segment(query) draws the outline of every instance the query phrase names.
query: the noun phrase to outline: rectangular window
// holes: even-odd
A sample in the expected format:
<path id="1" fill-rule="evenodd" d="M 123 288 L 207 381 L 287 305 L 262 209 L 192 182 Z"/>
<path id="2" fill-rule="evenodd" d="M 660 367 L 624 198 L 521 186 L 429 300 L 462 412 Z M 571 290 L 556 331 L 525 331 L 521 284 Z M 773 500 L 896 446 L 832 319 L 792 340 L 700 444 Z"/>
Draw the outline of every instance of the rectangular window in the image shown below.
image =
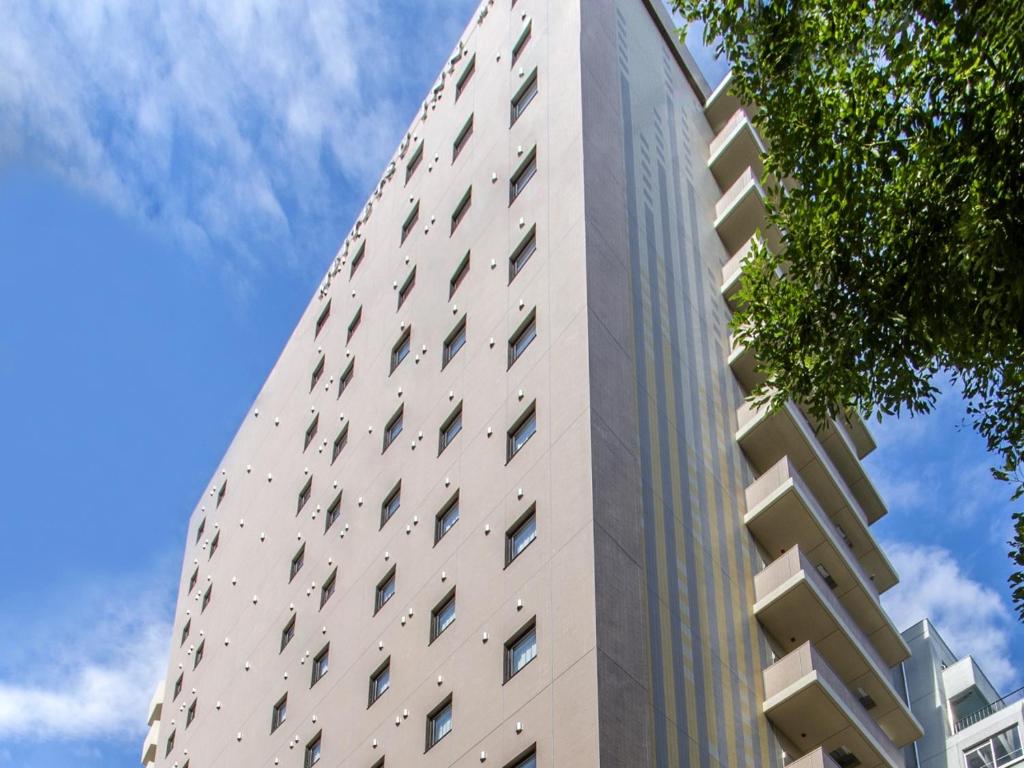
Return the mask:
<path id="1" fill-rule="evenodd" d="M 514 761 L 505 767 L 507 768 L 537 768 L 536 751 L 536 747 L 530 747 L 526 754 L 520 756 L 513 760 Z"/>
<path id="2" fill-rule="evenodd" d="M 321 735 L 319 732 L 307 745 L 305 751 L 304 768 L 310 768 L 320 762 L 321 756 Z"/>
<path id="3" fill-rule="evenodd" d="M 340 492 L 328 509 L 325 515 L 325 532 L 329 530 L 334 523 L 340 518 L 342 494 Z"/>
<path id="4" fill-rule="evenodd" d="M 212 585 L 208 587 L 208 588 L 204 594 L 201 603 L 201 612 L 205 611 L 211 601 L 212 597 Z"/>
<path id="5" fill-rule="evenodd" d="M 199 573 L 198 566 L 193 572 L 189 580 L 188 592 L 191 593 L 194 589 L 198 581 Z"/>
<path id="6" fill-rule="evenodd" d="M 536 232 L 536 228 L 534 226 L 512 254 L 509 260 L 509 283 L 519 274 L 526 265 L 530 258 L 537 251 Z"/>
<path id="7" fill-rule="evenodd" d="M 361 321 L 362 311 L 362 307 L 360 306 L 351 320 L 347 330 L 347 343 L 351 341 Z"/>
<path id="8" fill-rule="evenodd" d="M 278 703 L 274 705 L 272 712 L 271 731 L 272 733 L 286 721 L 287 717 L 287 695 L 285 695 Z"/>
<path id="9" fill-rule="evenodd" d="M 461 431 L 462 427 L 462 405 L 461 402 L 440 428 L 439 433 L 439 454 L 443 452 L 452 442 Z"/>
<path id="10" fill-rule="evenodd" d="M 505 644 L 505 667 L 504 678 L 506 683 L 537 656 L 537 644 L 535 618 L 530 623 Z"/>
<path id="11" fill-rule="evenodd" d="M 416 268 L 414 267 L 398 291 L 398 301 L 397 305 L 400 309 L 410 294 L 415 285 L 416 277 Z"/>
<path id="12" fill-rule="evenodd" d="M 455 591 L 453 590 L 439 605 L 434 608 L 431 614 L 431 618 L 430 641 L 432 642 L 438 637 L 455 621 L 456 615 L 456 610 Z"/>
<path id="13" fill-rule="evenodd" d="M 536 173 L 537 169 L 537 165 L 536 148 L 534 148 L 515 172 L 510 180 L 509 197 L 509 203 L 514 202 L 517 198 L 525 189 Z"/>
<path id="14" fill-rule="evenodd" d="M 532 19 L 525 27 L 514 45 L 512 51 L 511 65 L 514 66 L 523 52 L 532 35 Z"/>
<path id="15" fill-rule="evenodd" d="M 454 496 L 437 515 L 435 521 L 435 533 L 434 540 L 435 544 L 441 540 L 454 525 L 458 522 L 460 509 L 459 504 L 459 495 L 458 492 Z"/>
<path id="16" fill-rule="evenodd" d="M 453 143 L 452 157 L 453 164 L 468 143 L 473 134 L 474 128 L 474 115 L 471 115 L 460 131 Z"/>
<path id="17" fill-rule="evenodd" d="M 306 483 L 300 492 L 297 498 L 297 507 L 296 514 L 299 514 L 311 498 L 312 488 L 312 477 Z"/>
<path id="18" fill-rule="evenodd" d="M 293 580 L 300 571 L 304 563 L 304 557 L 305 545 L 303 544 L 293 557 L 290 564 L 289 581 Z"/>
<path id="19" fill-rule="evenodd" d="M 305 433 L 303 450 L 305 451 L 314 440 L 318 430 L 318 414 L 310 424 Z"/>
<path id="20" fill-rule="evenodd" d="M 318 336 L 325 326 L 330 315 L 331 307 L 331 301 L 329 300 L 327 304 L 317 319 L 315 326 L 315 337 Z"/>
<path id="21" fill-rule="evenodd" d="M 374 704 L 390 687 L 390 658 L 371 675 L 369 683 L 369 700 L 368 705 Z"/>
<path id="22" fill-rule="evenodd" d="M 512 563 L 526 548 L 536 540 L 537 534 L 536 508 L 532 505 L 529 510 L 514 524 L 506 534 L 506 567 Z"/>
<path id="23" fill-rule="evenodd" d="M 165 753 L 165 757 L 170 754 L 173 750 L 175 741 L 176 732 L 172 732 L 168 738 L 166 745 Z"/>
<path id="24" fill-rule="evenodd" d="M 400 481 L 389 494 L 381 506 L 380 525 L 381 528 L 396 514 L 400 507 L 401 503 L 401 484 Z"/>
<path id="25" fill-rule="evenodd" d="M 183 687 L 183 678 L 185 674 L 181 673 L 176 680 L 174 685 L 172 697 L 172 701 L 177 699 L 181 692 Z"/>
<path id="26" fill-rule="evenodd" d="M 203 641 L 196 649 L 194 654 L 193 667 L 194 669 L 198 667 L 199 663 L 202 661 L 204 653 L 205 641 Z"/>
<path id="27" fill-rule="evenodd" d="M 183 645 L 187 639 L 190 633 L 191 623 L 191 619 L 183 626 L 180 641 L 180 645 Z"/>
<path id="28" fill-rule="evenodd" d="M 402 431 L 403 427 L 403 420 L 404 406 L 402 406 L 391 418 L 385 428 L 383 439 L 383 451 L 386 451 L 391 444 L 395 441 Z"/>
<path id="29" fill-rule="evenodd" d="M 213 539 L 210 544 L 208 556 L 211 559 L 219 546 L 219 539 L 220 533 L 218 532 Z"/>
<path id="30" fill-rule="evenodd" d="M 205 527 L 206 519 L 204 518 L 200 523 L 197 529 L 195 537 L 195 543 L 199 542 L 203 534 Z"/>
<path id="31" fill-rule="evenodd" d="M 314 659 L 311 674 L 311 687 L 324 677 L 327 673 L 329 668 L 329 644 L 324 649 L 320 651 Z"/>
<path id="32" fill-rule="evenodd" d="M 458 100 L 467 87 L 475 72 L 475 53 L 464 68 L 456 83 L 456 90 L 455 99 Z"/>
<path id="33" fill-rule="evenodd" d="M 534 402 L 507 433 L 507 460 L 509 461 L 520 451 L 536 432 L 536 407 Z"/>
<path id="34" fill-rule="evenodd" d="M 322 376 L 325 368 L 325 357 L 321 357 L 311 376 L 310 391 L 312 391 L 316 386 L 319 380 Z"/>
<path id="35" fill-rule="evenodd" d="M 336 588 L 337 569 L 335 569 L 323 584 L 321 588 L 320 603 L 321 610 L 335 592 Z"/>
<path id="36" fill-rule="evenodd" d="M 406 168 L 405 183 L 407 184 L 414 174 L 421 163 L 424 155 L 424 142 L 421 141 L 408 162 Z"/>
<path id="37" fill-rule="evenodd" d="M 509 340 L 508 345 L 508 367 L 510 368 L 522 355 L 535 338 L 537 334 L 536 327 L 536 315 L 534 310 L 526 320 L 516 331 Z"/>
<path id="38" fill-rule="evenodd" d="M 860 759 L 853 753 L 844 747 L 838 747 L 830 752 L 829 755 L 839 768 L 855 768 L 861 765 Z M 980 764 L 987 768 L 994 768 L 994 763 L 988 762 Z"/>
<path id="39" fill-rule="evenodd" d="M 468 251 L 457 267 L 450 280 L 449 289 L 449 299 L 452 298 L 468 273 L 470 265 L 470 254 Z"/>
<path id="40" fill-rule="evenodd" d="M 390 373 L 393 373 L 401 363 L 409 354 L 411 347 L 411 328 L 407 328 L 400 338 L 395 344 L 392 349 L 390 359 Z"/>
<path id="41" fill-rule="evenodd" d="M 220 506 L 226 494 L 227 485 L 227 481 L 225 480 L 218 490 L 216 501 L 216 506 Z"/>
<path id="42" fill-rule="evenodd" d="M 362 262 L 365 256 L 366 246 L 365 241 L 359 248 L 353 257 L 350 264 L 350 279 L 352 275 L 354 275 L 359 266 Z"/>
<path id="43" fill-rule="evenodd" d="M 332 451 L 332 465 L 338 457 L 346 445 L 348 438 L 348 423 L 341 430 L 333 442 Z"/>
<path id="44" fill-rule="evenodd" d="M 296 618 L 293 616 L 286 625 L 282 631 L 281 636 L 280 651 L 283 651 L 295 636 L 295 632 Z"/>
<path id="45" fill-rule="evenodd" d="M 396 590 L 396 568 L 392 568 L 382 581 L 378 583 L 375 592 L 374 613 L 378 613 L 394 595 Z"/>
<path id="46" fill-rule="evenodd" d="M 472 203 L 472 186 L 465 194 L 457 206 L 451 217 L 451 232 L 453 234 L 471 207 Z"/>
<path id="47" fill-rule="evenodd" d="M 339 378 L 338 398 L 340 397 L 352 381 L 354 374 L 354 358 L 346 368 Z"/>
<path id="48" fill-rule="evenodd" d="M 534 69 L 527 81 L 514 96 L 511 102 L 511 118 L 510 122 L 513 126 L 538 93 L 538 79 L 537 70 Z"/>
<path id="49" fill-rule="evenodd" d="M 450 733 L 453 727 L 453 715 L 452 698 L 450 696 L 429 714 L 427 720 L 427 740 L 426 747 L 428 751 Z"/>
<path id="50" fill-rule="evenodd" d="M 418 200 L 402 225 L 401 232 L 401 243 L 404 243 L 413 230 L 418 220 L 420 207 Z"/>
<path id="51" fill-rule="evenodd" d="M 967 768 L 1001 768 L 1012 763 L 1016 763 L 1023 754 L 1018 729 L 1015 725 L 988 738 L 985 742 L 978 744 L 964 752 Z"/>
<path id="52" fill-rule="evenodd" d="M 464 316 L 445 340 L 442 352 L 442 369 L 449 363 L 464 345 L 466 341 L 466 317 Z"/>
<path id="53" fill-rule="evenodd" d="M 194 700 L 189 707 L 186 713 L 186 723 L 185 727 L 188 728 L 194 720 L 196 715 L 197 705 L 197 700 Z"/>

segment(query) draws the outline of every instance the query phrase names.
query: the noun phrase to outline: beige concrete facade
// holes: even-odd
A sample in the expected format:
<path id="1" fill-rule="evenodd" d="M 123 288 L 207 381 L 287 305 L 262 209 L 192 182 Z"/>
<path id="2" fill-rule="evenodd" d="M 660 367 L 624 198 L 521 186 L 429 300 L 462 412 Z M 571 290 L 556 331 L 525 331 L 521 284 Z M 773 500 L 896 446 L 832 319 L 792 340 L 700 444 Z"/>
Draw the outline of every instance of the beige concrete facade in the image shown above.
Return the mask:
<path id="1" fill-rule="evenodd" d="M 769 417 L 742 405 L 751 361 L 738 366 L 726 327 L 742 249 L 759 225 L 757 132 L 724 91 L 712 97 L 656 0 L 489 0 L 482 3 L 284 350 L 190 520 L 167 678 L 143 757 L 161 768 L 304 766 L 314 760 L 331 767 L 496 765 L 589 766 L 780 766 L 785 752 L 805 765 L 843 765 L 841 749 L 859 750 L 863 764 L 895 767 L 890 756 L 920 731 L 881 668 L 905 658 L 906 648 L 877 602 L 896 577 L 868 528 L 885 510 L 859 465 L 871 439 L 857 422 L 812 426 L 798 407 Z M 824 696 L 838 714 L 815 725 L 813 740 L 795 733 Z M 856 690 L 869 688 L 878 707 L 863 709 Z M 838 585 L 830 589 L 817 568 L 826 561 Z"/>

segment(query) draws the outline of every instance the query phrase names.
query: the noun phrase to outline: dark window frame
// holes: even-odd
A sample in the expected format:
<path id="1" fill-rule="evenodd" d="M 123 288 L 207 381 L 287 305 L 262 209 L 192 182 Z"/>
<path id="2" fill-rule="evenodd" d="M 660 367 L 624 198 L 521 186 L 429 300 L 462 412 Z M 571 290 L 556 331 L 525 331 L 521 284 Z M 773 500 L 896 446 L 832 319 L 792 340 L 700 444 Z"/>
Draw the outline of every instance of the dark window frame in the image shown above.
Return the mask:
<path id="1" fill-rule="evenodd" d="M 397 565 L 393 565 L 381 580 L 377 584 L 375 588 L 374 601 L 374 610 L 373 615 L 376 616 L 394 597 L 397 593 Z M 385 597 L 385 589 L 390 582 L 391 586 L 391 594 Z"/>
<path id="2" fill-rule="evenodd" d="M 286 624 L 281 633 L 281 638 L 279 652 L 280 654 L 294 638 L 296 633 L 295 630 L 297 617 L 293 615 Z"/>
<path id="3" fill-rule="evenodd" d="M 296 508 L 296 515 L 300 514 L 311 499 L 312 495 L 312 487 L 313 479 L 311 476 L 306 482 L 300 491 L 297 497 Z"/>
<path id="4" fill-rule="evenodd" d="M 311 768 L 322 760 L 322 731 L 320 731 L 308 742 L 305 749 L 304 764 L 304 768 Z"/>
<path id="5" fill-rule="evenodd" d="M 535 616 L 529 620 L 510 638 L 505 642 L 503 655 L 504 661 L 503 684 L 507 683 L 535 660 L 539 654 L 537 635 L 537 617 Z M 513 669 L 515 647 L 531 633 L 533 636 L 535 649 L 533 657 L 517 669 Z"/>
<path id="6" fill-rule="evenodd" d="M 509 256 L 509 285 L 521 273 L 532 257 L 538 250 L 537 241 L 536 225 L 534 225 Z"/>
<path id="7" fill-rule="evenodd" d="M 419 218 L 420 208 L 420 201 L 417 200 L 401 226 L 400 245 L 404 244 L 414 229 Z"/>
<path id="8" fill-rule="evenodd" d="M 325 370 L 326 362 L 326 355 L 322 355 L 319 360 L 311 375 L 310 392 L 314 390 L 322 377 Z"/>
<path id="9" fill-rule="evenodd" d="M 327 304 L 318 317 L 315 324 L 314 338 L 317 338 L 325 326 L 330 316 L 332 300 L 328 300 Z"/>
<path id="10" fill-rule="evenodd" d="M 321 586 L 320 595 L 320 603 L 319 607 L 321 611 L 335 593 L 337 585 L 337 574 L 338 570 L 336 566 Z"/>
<path id="11" fill-rule="evenodd" d="M 319 414 L 316 414 L 307 429 L 304 436 L 303 453 L 307 450 L 312 442 L 314 441 L 319 428 Z"/>
<path id="12" fill-rule="evenodd" d="M 362 305 L 356 311 L 352 319 L 349 324 L 347 331 L 347 338 L 346 343 L 349 343 L 352 339 L 361 322 L 362 314 Z"/>
<path id="13" fill-rule="evenodd" d="M 472 79 L 476 69 L 476 54 L 473 54 L 468 62 L 463 69 L 456 83 L 455 100 L 457 102 Z"/>
<path id="14" fill-rule="evenodd" d="M 401 308 L 409 296 L 416 283 L 417 268 L 414 266 L 398 290 L 397 305 L 396 310 Z"/>
<path id="15" fill-rule="evenodd" d="M 475 128 L 475 114 L 471 113 L 469 117 L 460 130 L 453 142 L 452 149 L 452 163 L 454 164 L 474 134 Z"/>
<path id="16" fill-rule="evenodd" d="M 467 315 L 464 314 L 451 331 L 443 342 L 442 351 L 442 370 L 450 363 L 466 343 Z M 461 334 L 462 340 L 460 345 L 452 351 L 452 344 Z"/>
<path id="17" fill-rule="evenodd" d="M 512 205 L 521 195 L 529 185 L 533 178 L 537 175 L 538 167 L 537 149 L 535 145 L 527 154 L 524 159 L 510 177 L 509 188 L 509 205 Z"/>
<path id="18" fill-rule="evenodd" d="M 383 442 L 382 453 L 386 452 L 391 445 L 396 441 L 404 429 L 404 404 L 402 404 L 386 423 L 383 436 Z"/>
<path id="19" fill-rule="evenodd" d="M 510 106 L 510 127 L 515 125 L 518 120 L 525 112 L 528 107 L 539 93 L 539 87 L 538 68 L 534 69 L 525 82 L 511 99 Z"/>
<path id="20" fill-rule="evenodd" d="M 402 484 L 400 480 L 392 489 L 385 498 L 381 505 L 380 520 L 380 524 L 379 528 L 382 529 L 398 512 L 401 507 L 401 496 Z M 393 509 L 392 508 L 392 502 L 397 502 Z"/>
<path id="21" fill-rule="evenodd" d="M 537 420 L 537 401 L 533 400 L 507 431 L 506 440 L 506 464 L 514 459 L 537 433 L 538 429 Z M 533 431 L 517 445 L 519 432 L 532 420 L 533 424 Z"/>
<path id="22" fill-rule="evenodd" d="M 337 397 L 340 398 L 341 396 L 351 383 L 354 376 L 354 365 L 355 361 L 353 357 L 348 364 L 340 376 Z"/>
<path id="23" fill-rule="evenodd" d="M 469 250 L 458 264 L 449 281 L 449 300 L 453 298 L 458 289 L 468 273 L 470 268 L 470 262 L 471 252 Z"/>
<path id="24" fill-rule="evenodd" d="M 341 516 L 341 507 L 343 492 L 339 492 L 325 513 L 325 523 L 324 532 L 326 533 Z"/>
<path id="25" fill-rule="evenodd" d="M 453 695 L 451 693 L 427 714 L 426 722 L 427 733 L 425 753 L 430 750 L 450 734 L 454 729 L 454 718 Z M 435 738 L 435 724 L 438 718 L 446 709 L 450 709 L 450 719 L 451 723 L 449 728 L 445 733 L 440 736 Z"/>
<path id="26" fill-rule="evenodd" d="M 366 250 L 366 242 L 364 241 L 354 255 L 350 263 L 350 280 L 358 268 L 361 264 L 365 256 Z"/>
<path id="27" fill-rule="evenodd" d="M 437 545 L 445 536 L 457 523 L 461 517 L 460 500 L 460 491 L 457 490 L 453 496 L 442 507 L 435 516 L 434 544 Z M 455 510 L 456 516 L 456 520 L 446 527 L 443 524 L 449 513 Z"/>
<path id="28" fill-rule="evenodd" d="M 516 329 L 508 341 L 507 367 L 509 369 L 522 357 L 533 342 L 537 337 L 537 312 L 535 306 L 524 320 Z M 519 343 L 532 328 L 532 335 L 526 345 L 519 349 Z"/>
<path id="29" fill-rule="evenodd" d="M 511 66 L 514 67 L 528 44 L 532 38 L 532 18 L 524 27 L 512 49 L 511 60 Z"/>
<path id="30" fill-rule="evenodd" d="M 410 159 L 406 165 L 405 184 L 408 184 L 411 179 L 420 165 L 424 156 L 425 141 L 421 140 L 412 155 Z"/>
<path id="31" fill-rule="evenodd" d="M 278 728 L 286 722 L 287 718 L 287 702 L 288 694 L 286 693 L 273 705 L 272 712 L 270 733 L 274 733 Z"/>
<path id="32" fill-rule="evenodd" d="M 411 325 L 406 327 L 391 349 L 390 358 L 390 365 L 389 376 L 394 373 L 404 360 L 408 357 L 412 350 L 411 341 L 411 334 L 412 328 Z"/>
<path id="33" fill-rule="evenodd" d="M 369 678 L 369 691 L 367 708 L 371 707 L 375 703 L 390 689 L 390 673 L 391 657 L 389 656 L 385 661 L 376 668 Z M 386 672 L 388 676 L 387 687 L 380 691 L 378 683 L 381 677 Z"/>
<path id="34" fill-rule="evenodd" d="M 304 566 L 305 544 L 304 542 L 299 548 L 291 560 L 289 570 L 289 583 L 291 583 Z"/>
<path id="35" fill-rule="evenodd" d="M 431 611 L 430 618 L 430 625 L 429 644 L 431 644 L 436 640 L 456 621 L 457 617 L 456 589 L 454 586 L 434 607 Z M 450 606 L 451 606 L 455 609 L 455 613 L 447 624 L 442 627 L 440 623 L 440 613 Z"/>
<path id="36" fill-rule="evenodd" d="M 472 196 L 473 188 L 470 186 L 458 203 L 451 216 L 451 225 L 450 236 L 454 234 L 472 206 Z"/>
<path id="37" fill-rule="evenodd" d="M 348 438 L 349 425 L 347 422 L 341 429 L 332 444 L 332 453 L 331 464 L 333 465 L 347 444 Z"/>
<path id="38" fill-rule="evenodd" d="M 442 424 L 439 430 L 438 449 L 438 455 L 442 454 L 452 443 L 462 430 L 463 403 L 461 400 Z M 451 433 L 452 428 L 456 426 L 457 422 L 457 429 Z"/>
<path id="39" fill-rule="evenodd" d="M 537 512 L 536 503 L 532 503 L 527 508 L 513 523 L 507 530 L 505 536 L 505 568 L 507 568 L 527 550 L 538 538 Z M 534 529 L 532 537 L 517 553 L 515 550 L 515 542 L 516 536 L 532 518 L 534 522 Z"/>
<path id="40" fill-rule="evenodd" d="M 310 688 L 314 686 L 328 674 L 329 670 L 329 660 L 330 642 L 317 653 L 312 662 Z M 323 662 L 326 662 L 326 666 L 322 668 Z"/>

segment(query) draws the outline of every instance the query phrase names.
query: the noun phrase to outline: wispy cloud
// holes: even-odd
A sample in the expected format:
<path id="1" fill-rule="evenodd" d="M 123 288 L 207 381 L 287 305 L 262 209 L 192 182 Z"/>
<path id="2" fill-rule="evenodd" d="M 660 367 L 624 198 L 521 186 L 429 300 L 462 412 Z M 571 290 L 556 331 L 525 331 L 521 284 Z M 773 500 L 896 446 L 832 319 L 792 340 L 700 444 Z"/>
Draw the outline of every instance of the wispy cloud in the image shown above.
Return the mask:
<path id="1" fill-rule="evenodd" d="M 899 628 L 905 628 L 924 618 L 931 619 L 956 655 L 973 655 L 996 686 L 1008 690 L 1011 685 L 1020 682 L 1020 674 L 1013 666 L 1011 644 L 1015 623 L 1009 607 L 998 592 L 973 579 L 964 571 L 952 552 L 942 547 L 913 545 L 905 542 L 886 542 L 884 547 L 901 577 L 901 583 L 883 597 L 883 602 Z"/>

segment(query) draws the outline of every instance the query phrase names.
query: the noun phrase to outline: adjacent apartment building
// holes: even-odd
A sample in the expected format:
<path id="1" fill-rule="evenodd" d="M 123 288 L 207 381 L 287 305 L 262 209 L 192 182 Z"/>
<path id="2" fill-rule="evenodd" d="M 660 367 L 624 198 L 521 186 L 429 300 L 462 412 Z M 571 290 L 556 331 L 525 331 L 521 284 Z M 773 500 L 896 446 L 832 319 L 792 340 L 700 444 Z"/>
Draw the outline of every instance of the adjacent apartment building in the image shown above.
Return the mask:
<path id="1" fill-rule="evenodd" d="M 971 655 L 958 659 L 948 647 L 931 621 L 924 620 L 902 633 L 912 652 L 912 657 L 901 664 L 899 671 L 911 709 L 925 729 L 925 736 L 906 750 L 907 768 L 1005 768 L 1024 765 L 1024 750 L 1021 733 L 1024 728 L 1024 688 L 1003 696 L 991 683 Z"/>
<path id="2" fill-rule="evenodd" d="M 874 445 L 860 419 L 815 424 L 796 404 L 770 415 L 744 404 L 758 371 L 750 353 L 731 346 L 728 323 L 744 254 L 764 224 L 759 135 L 726 83 L 711 93 L 659 0 L 485 0 L 475 12 L 190 517 L 166 682 L 154 697 L 143 763 L 161 768 L 371 768 L 635 766 L 897 768 L 922 729 L 893 684 L 890 672 L 910 651 L 878 600 L 898 579 L 869 528 L 887 511 L 860 463 Z"/>

